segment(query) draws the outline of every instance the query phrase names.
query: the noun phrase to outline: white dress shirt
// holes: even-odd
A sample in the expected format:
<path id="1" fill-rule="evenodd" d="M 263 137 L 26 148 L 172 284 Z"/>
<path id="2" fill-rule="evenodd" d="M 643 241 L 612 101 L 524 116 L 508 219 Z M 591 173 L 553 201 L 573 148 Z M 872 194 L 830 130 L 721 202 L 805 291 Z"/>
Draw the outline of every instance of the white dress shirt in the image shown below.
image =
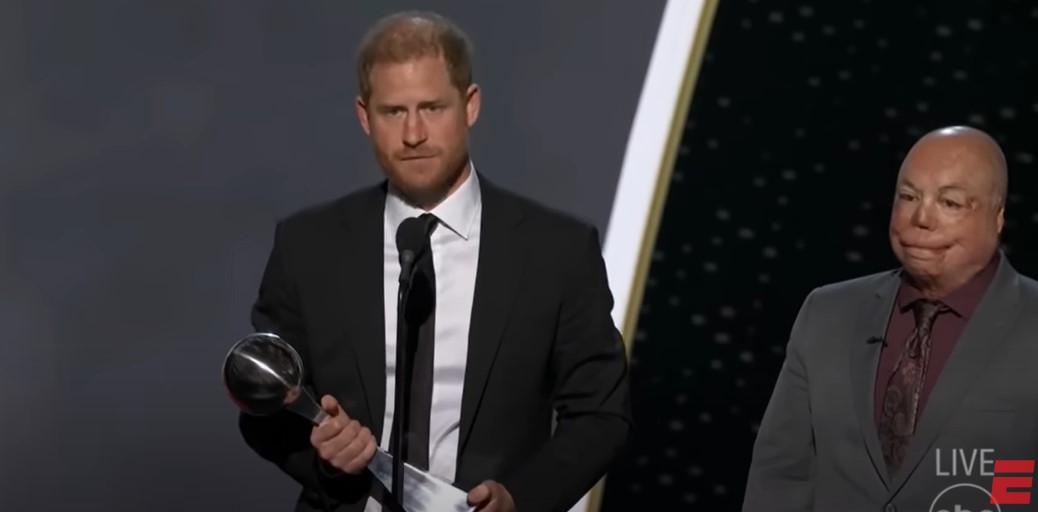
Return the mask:
<path id="1" fill-rule="evenodd" d="M 461 404 L 468 348 L 469 332 L 478 261 L 482 204 L 480 189 L 475 170 L 470 164 L 471 172 L 462 186 L 431 211 L 441 221 L 431 234 L 431 241 L 436 289 L 433 384 L 429 447 L 429 473 L 448 482 L 454 482 L 459 438 Z M 384 284 L 386 387 L 385 411 L 380 446 L 388 450 L 392 429 L 395 394 L 395 365 L 397 341 L 397 302 L 400 268 L 395 232 L 404 219 L 421 215 L 424 211 L 408 204 L 390 187 L 384 214 Z M 382 507 L 373 499 L 369 499 L 365 512 L 380 512 Z"/>

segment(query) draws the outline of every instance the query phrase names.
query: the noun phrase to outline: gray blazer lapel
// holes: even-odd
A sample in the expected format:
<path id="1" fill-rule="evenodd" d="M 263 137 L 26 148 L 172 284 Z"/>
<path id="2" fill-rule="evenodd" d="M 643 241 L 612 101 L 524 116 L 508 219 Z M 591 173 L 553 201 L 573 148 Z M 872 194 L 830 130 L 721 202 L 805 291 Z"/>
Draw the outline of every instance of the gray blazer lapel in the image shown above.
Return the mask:
<path id="1" fill-rule="evenodd" d="M 893 271 L 881 277 L 874 293 L 868 297 L 857 315 L 857 320 L 851 340 L 850 360 L 852 390 L 862 436 L 873 466 L 885 486 L 889 486 L 890 478 L 880 445 L 875 419 L 874 396 L 876 374 L 884 338 L 900 282 L 898 271 Z"/>
<path id="2" fill-rule="evenodd" d="M 908 447 L 904 462 L 891 490 L 895 492 L 900 488 L 926 455 L 949 416 L 958 406 L 960 402 L 1007 337 L 1007 332 L 1017 318 L 1020 299 L 1019 276 L 1002 254 L 998 270 L 994 279 L 966 327 L 936 382 L 934 389 L 924 409 L 916 432 Z"/>

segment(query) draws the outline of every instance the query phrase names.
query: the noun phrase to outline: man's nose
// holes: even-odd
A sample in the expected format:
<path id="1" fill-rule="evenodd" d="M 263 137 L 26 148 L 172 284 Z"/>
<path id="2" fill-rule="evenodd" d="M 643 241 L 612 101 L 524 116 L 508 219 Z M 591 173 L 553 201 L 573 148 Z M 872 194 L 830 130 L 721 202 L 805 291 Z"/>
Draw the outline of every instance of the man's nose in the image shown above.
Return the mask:
<path id="1" fill-rule="evenodd" d="M 933 206 L 924 202 L 919 204 L 915 210 L 913 216 L 913 224 L 918 227 L 925 229 L 932 229 L 934 222 L 934 214 L 932 210 Z"/>
<path id="2" fill-rule="evenodd" d="M 409 147 L 416 147 L 422 144 L 427 138 L 427 132 L 423 122 L 417 113 L 409 113 L 404 124 L 403 143 Z"/>

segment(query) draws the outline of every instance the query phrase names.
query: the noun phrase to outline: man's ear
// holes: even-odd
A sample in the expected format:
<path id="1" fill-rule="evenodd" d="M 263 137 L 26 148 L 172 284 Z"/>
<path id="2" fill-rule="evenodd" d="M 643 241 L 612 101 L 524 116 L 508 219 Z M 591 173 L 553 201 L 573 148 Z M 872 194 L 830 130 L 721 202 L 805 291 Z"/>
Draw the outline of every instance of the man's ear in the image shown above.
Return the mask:
<path id="1" fill-rule="evenodd" d="M 370 136 L 371 131 L 369 121 L 367 106 L 363 98 L 359 96 L 356 97 L 355 105 L 356 114 L 362 128 L 366 134 Z"/>
<path id="2" fill-rule="evenodd" d="M 467 123 L 470 128 L 475 124 L 479 116 L 481 105 L 481 90 L 477 84 L 471 84 L 466 91 L 465 96 L 465 103 L 467 119 Z"/>

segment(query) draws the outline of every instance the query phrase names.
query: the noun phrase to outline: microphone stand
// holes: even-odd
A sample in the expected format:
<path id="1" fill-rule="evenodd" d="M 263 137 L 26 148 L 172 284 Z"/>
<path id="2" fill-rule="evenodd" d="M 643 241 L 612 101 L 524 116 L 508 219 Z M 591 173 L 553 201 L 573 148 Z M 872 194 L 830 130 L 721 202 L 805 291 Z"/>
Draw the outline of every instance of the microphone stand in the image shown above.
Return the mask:
<path id="1" fill-rule="evenodd" d="M 411 334 L 406 317 L 406 307 L 415 270 L 414 263 L 415 255 L 412 251 L 406 250 L 401 253 L 401 269 L 397 302 L 397 333 L 394 412 L 393 419 L 393 432 L 391 436 L 395 437 L 395 451 L 393 455 L 391 501 L 402 510 L 403 496 L 403 471 L 407 450 L 406 433 L 409 414 L 411 363 L 410 359 Z"/>

